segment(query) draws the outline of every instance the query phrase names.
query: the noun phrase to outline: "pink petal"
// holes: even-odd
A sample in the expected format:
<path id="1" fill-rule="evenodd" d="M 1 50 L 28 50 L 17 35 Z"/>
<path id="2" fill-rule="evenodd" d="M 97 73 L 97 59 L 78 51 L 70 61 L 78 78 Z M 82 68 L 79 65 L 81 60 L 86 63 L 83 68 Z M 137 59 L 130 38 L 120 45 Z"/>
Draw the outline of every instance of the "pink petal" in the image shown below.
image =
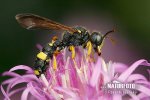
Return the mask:
<path id="1" fill-rule="evenodd" d="M 122 96 L 119 94 L 115 94 L 114 93 L 113 98 L 112 100 L 122 100 Z"/>
<path id="2" fill-rule="evenodd" d="M 8 93 L 7 95 L 2 85 L 1 86 L 1 90 L 3 94 L 7 100 L 10 100 L 9 95 L 8 97 Z"/>
<path id="3" fill-rule="evenodd" d="M 9 93 L 9 97 L 15 94 L 20 91 L 24 90 L 26 88 L 24 87 L 22 88 L 16 89 L 12 91 Z"/>
<path id="4" fill-rule="evenodd" d="M 122 63 L 113 63 L 112 66 L 115 70 L 115 72 L 120 73 L 124 72 L 128 67 L 126 67 L 128 66 Z"/>
<path id="5" fill-rule="evenodd" d="M 3 85 L 12 83 L 18 79 L 16 78 L 11 78 L 7 80 L 6 80 L 2 83 Z"/>
<path id="6" fill-rule="evenodd" d="M 46 98 L 45 98 L 43 90 L 36 86 L 37 87 L 33 86 L 33 83 L 31 82 L 27 84 L 29 85 L 27 87 L 31 89 L 30 93 L 36 98 L 40 100 L 46 100 Z"/>
<path id="7" fill-rule="evenodd" d="M 27 83 L 31 81 L 32 80 L 23 80 L 18 78 L 15 82 L 12 83 L 11 88 L 12 88 L 17 85 L 21 83 L 25 83 L 26 82 Z"/>
<path id="8" fill-rule="evenodd" d="M 19 74 L 12 72 L 7 71 L 5 72 L 1 75 L 6 76 L 16 77 L 21 76 Z"/>
<path id="9" fill-rule="evenodd" d="M 26 82 L 35 81 L 39 82 L 39 80 L 35 75 L 31 74 L 26 74 L 28 75 L 25 75 L 13 78 L 7 80 L 2 83 L 3 84 L 11 84 L 11 87 L 9 88 L 12 88 L 16 85 L 20 83 Z"/>
<path id="10" fill-rule="evenodd" d="M 9 93 L 11 88 L 11 84 L 8 84 L 7 88 L 6 89 L 6 93 L 8 94 Z"/>
<path id="11" fill-rule="evenodd" d="M 139 100 L 143 99 L 144 100 L 143 98 L 146 98 L 148 96 L 143 93 L 141 93 L 136 96 L 139 98 L 141 99 Z M 147 100 L 148 100 L 148 99 L 147 98 Z"/>
<path id="12" fill-rule="evenodd" d="M 93 71 L 93 72 L 90 82 L 91 86 L 95 87 L 99 80 L 101 69 L 101 62 L 100 64 L 101 60 L 102 59 L 98 59 L 98 60 Z"/>
<path id="13" fill-rule="evenodd" d="M 137 67 L 140 65 L 150 66 L 150 62 L 149 64 L 146 60 L 142 59 L 143 60 L 140 60 L 131 65 L 131 66 L 118 77 L 118 80 L 123 81 L 125 81 Z"/>
<path id="14" fill-rule="evenodd" d="M 143 93 L 149 96 L 150 96 L 150 89 L 142 85 L 138 85 L 136 89 L 137 90 L 138 90 Z"/>
<path id="15" fill-rule="evenodd" d="M 140 100 L 140 98 L 136 97 L 138 96 L 133 93 L 129 93 L 128 95 L 132 97 L 133 100 Z M 129 91 L 131 90 L 126 90 Z"/>
<path id="16" fill-rule="evenodd" d="M 27 74 L 25 75 L 21 76 L 23 77 L 19 77 L 25 80 L 30 80 L 28 79 L 39 82 L 39 79 L 33 74 Z"/>
<path id="17" fill-rule="evenodd" d="M 77 97 L 76 93 L 75 93 L 71 91 L 67 88 L 59 87 L 55 87 L 54 89 L 64 93 L 67 95 L 68 95 L 72 98 L 77 98 Z"/>
<path id="18" fill-rule="evenodd" d="M 135 83 L 144 85 L 150 87 L 150 82 L 149 81 L 139 80 L 137 81 L 135 81 Z"/>
<path id="19" fill-rule="evenodd" d="M 108 63 L 107 71 L 109 78 L 113 79 L 114 77 L 115 72 L 115 68 L 111 66 L 113 65 L 111 61 Z"/>
<path id="20" fill-rule="evenodd" d="M 26 88 L 23 92 L 21 96 L 21 100 L 29 100 L 27 99 L 29 94 L 29 93 L 31 90 L 31 88 Z"/>
<path id="21" fill-rule="evenodd" d="M 10 72 L 12 71 L 21 70 L 19 69 L 26 70 L 30 73 L 33 73 L 33 69 L 27 66 L 23 65 L 19 65 L 17 66 L 16 66 L 12 68 L 9 70 Z"/>
<path id="22" fill-rule="evenodd" d="M 9 79 L 3 82 L 2 84 L 4 85 L 9 84 L 7 86 L 6 93 L 8 93 L 10 91 L 12 84 L 18 80 L 17 78 L 12 78 L 10 79 Z"/>
<path id="23" fill-rule="evenodd" d="M 129 76 L 127 80 L 127 82 L 130 82 L 138 80 L 147 80 L 143 75 L 137 74 L 133 74 Z"/>

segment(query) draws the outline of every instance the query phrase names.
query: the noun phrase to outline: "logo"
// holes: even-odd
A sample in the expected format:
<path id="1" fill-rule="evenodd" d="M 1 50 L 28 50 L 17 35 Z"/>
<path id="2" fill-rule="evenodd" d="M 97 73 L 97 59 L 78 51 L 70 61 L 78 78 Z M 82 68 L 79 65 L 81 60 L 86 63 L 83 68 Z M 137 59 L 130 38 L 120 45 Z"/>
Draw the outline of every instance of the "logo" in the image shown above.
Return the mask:
<path id="1" fill-rule="evenodd" d="M 102 89 L 104 93 L 115 94 L 132 94 L 130 93 L 135 94 L 137 93 L 136 89 L 138 88 L 137 84 L 133 83 L 123 83 L 116 80 L 112 80 L 114 81 L 108 83 L 103 86 L 102 85 Z"/>

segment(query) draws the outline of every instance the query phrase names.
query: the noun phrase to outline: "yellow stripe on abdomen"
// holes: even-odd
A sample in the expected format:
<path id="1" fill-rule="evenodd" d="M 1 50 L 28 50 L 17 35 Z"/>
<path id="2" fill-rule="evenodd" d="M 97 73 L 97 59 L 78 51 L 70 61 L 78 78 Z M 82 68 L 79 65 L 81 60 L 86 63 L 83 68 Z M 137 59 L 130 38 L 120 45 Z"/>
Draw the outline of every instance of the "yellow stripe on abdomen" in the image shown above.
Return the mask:
<path id="1" fill-rule="evenodd" d="M 42 60 L 46 60 L 47 56 L 44 52 L 41 52 L 37 54 L 37 58 L 41 59 Z"/>
<path id="2" fill-rule="evenodd" d="M 34 74 L 36 75 L 40 75 L 40 72 L 38 70 L 34 70 Z"/>

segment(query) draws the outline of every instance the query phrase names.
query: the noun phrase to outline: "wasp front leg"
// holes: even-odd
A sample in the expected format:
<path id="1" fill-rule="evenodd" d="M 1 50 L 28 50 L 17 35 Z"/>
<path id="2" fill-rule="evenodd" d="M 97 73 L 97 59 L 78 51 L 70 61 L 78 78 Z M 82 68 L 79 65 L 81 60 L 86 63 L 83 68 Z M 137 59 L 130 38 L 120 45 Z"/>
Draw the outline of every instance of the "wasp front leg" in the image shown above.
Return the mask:
<path id="1" fill-rule="evenodd" d="M 101 45 L 97 46 L 94 46 L 95 53 L 96 51 L 97 53 L 100 57 L 101 53 L 101 50 L 103 46 L 103 42 L 102 41 Z"/>
<path id="2" fill-rule="evenodd" d="M 101 48 L 102 47 L 98 46 L 94 48 L 95 51 L 98 55 L 99 57 L 101 54 Z"/>

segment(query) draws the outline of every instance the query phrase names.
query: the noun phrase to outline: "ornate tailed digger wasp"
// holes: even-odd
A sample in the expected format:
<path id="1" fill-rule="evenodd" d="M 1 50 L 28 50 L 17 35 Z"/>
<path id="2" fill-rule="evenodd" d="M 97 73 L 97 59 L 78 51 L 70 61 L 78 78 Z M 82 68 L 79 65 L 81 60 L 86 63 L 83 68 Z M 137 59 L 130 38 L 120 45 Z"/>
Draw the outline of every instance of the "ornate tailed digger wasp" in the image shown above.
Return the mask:
<path id="1" fill-rule="evenodd" d="M 106 33 L 104 35 L 99 32 L 92 32 L 92 34 L 89 34 L 89 33 L 85 28 L 81 27 L 69 27 L 56 22 L 51 20 L 37 15 L 31 14 L 17 14 L 16 17 L 16 19 L 21 26 L 27 29 L 43 29 L 56 30 L 60 30 L 64 31 L 64 34 L 62 40 L 60 40 L 55 36 L 53 37 L 51 42 L 49 43 L 37 54 L 35 62 L 33 67 L 35 75 L 38 77 L 40 77 L 45 71 L 47 67 L 46 67 L 49 62 L 48 58 L 49 59 L 53 59 L 53 69 L 55 70 L 57 69 L 57 65 L 56 56 L 60 51 L 67 47 L 71 51 L 73 60 L 75 56 L 75 47 L 78 46 L 83 46 L 83 48 L 87 48 L 87 55 L 91 55 L 92 47 L 99 56 L 101 53 L 101 48 L 103 44 L 104 40 L 109 33 L 114 32 L 114 30 L 109 31 Z"/>

